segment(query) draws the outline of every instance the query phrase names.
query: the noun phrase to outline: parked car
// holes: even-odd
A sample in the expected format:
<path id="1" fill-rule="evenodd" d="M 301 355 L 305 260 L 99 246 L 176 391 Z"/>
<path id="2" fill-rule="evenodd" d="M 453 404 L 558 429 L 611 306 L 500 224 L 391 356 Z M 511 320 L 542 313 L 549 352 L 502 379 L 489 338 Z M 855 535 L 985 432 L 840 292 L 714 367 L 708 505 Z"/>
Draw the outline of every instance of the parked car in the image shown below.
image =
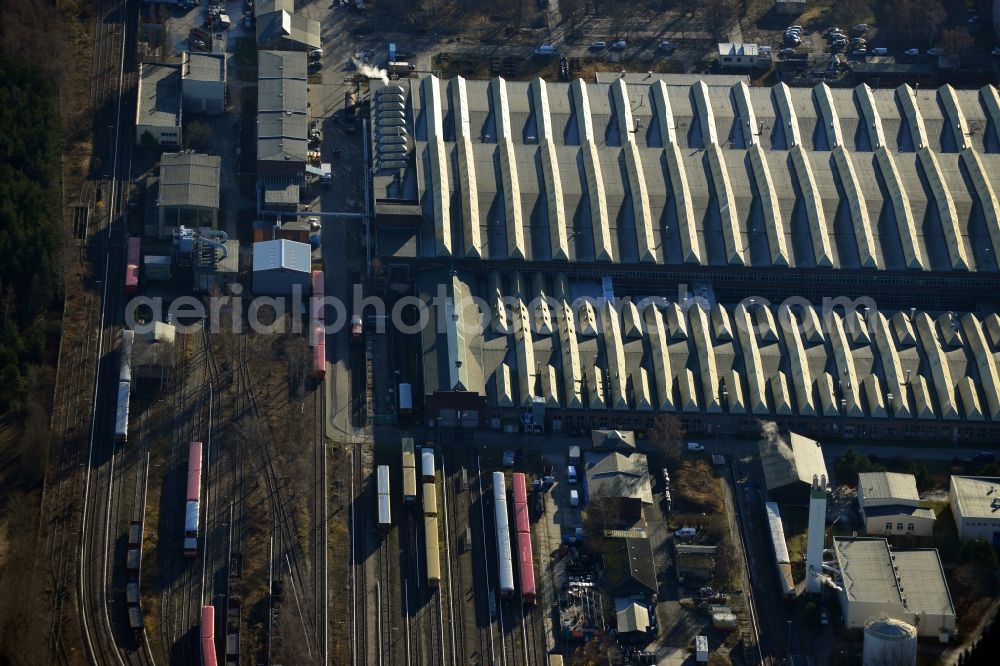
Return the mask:
<path id="1" fill-rule="evenodd" d="M 311 231 L 318 231 L 320 228 L 320 221 L 318 217 L 308 217 L 307 220 Z"/>
<path id="2" fill-rule="evenodd" d="M 826 609 L 821 609 L 820 614 L 820 624 L 825 626 L 830 624 L 830 615 Z"/>
<path id="3" fill-rule="evenodd" d="M 692 452 L 702 452 L 705 450 L 703 445 L 699 443 L 695 442 L 688 442 L 686 447 L 687 451 Z"/>
<path id="4" fill-rule="evenodd" d="M 991 55 L 995 57 L 1000 57 L 1000 47 L 994 47 L 991 52 Z"/>
<path id="5" fill-rule="evenodd" d="M 857 35 L 861 35 L 865 34 L 868 30 L 868 25 L 861 23 L 853 25 L 851 31 Z"/>
<path id="6" fill-rule="evenodd" d="M 945 54 L 944 49 L 935 47 L 927 50 L 926 54 L 930 56 L 941 56 Z"/>
<path id="7" fill-rule="evenodd" d="M 505 450 L 503 453 L 503 467 L 512 467 L 514 464 L 514 452 L 511 450 Z"/>
<path id="8" fill-rule="evenodd" d="M 590 50 L 595 51 L 599 51 L 604 49 L 607 47 L 607 43 L 604 41 L 594 41 L 590 46 Z"/>
<path id="9" fill-rule="evenodd" d="M 837 52 L 843 50 L 847 47 L 847 40 L 839 40 L 832 43 L 831 46 L 832 51 Z"/>
<path id="10" fill-rule="evenodd" d="M 795 47 L 801 45 L 801 41 L 798 37 L 786 35 L 784 42 L 787 45 Z"/>
<path id="11" fill-rule="evenodd" d="M 555 46 L 550 45 L 541 45 L 535 49 L 534 54 L 540 56 L 552 56 L 556 54 Z"/>
<path id="12" fill-rule="evenodd" d="M 917 56 L 921 53 L 920 52 L 918 48 L 910 48 L 905 51 L 904 54 L 911 57 Z"/>
<path id="13" fill-rule="evenodd" d="M 611 50 L 616 51 L 624 51 L 627 47 L 627 42 L 624 40 L 619 40 L 614 42 L 611 46 Z"/>
<path id="14" fill-rule="evenodd" d="M 678 46 L 668 40 L 664 40 L 659 43 L 658 48 L 663 51 L 667 53 L 671 53 L 675 51 Z"/>
<path id="15" fill-rule="evenodd" d="M 670 477 L 669 473 L 668 468 L 664 467 L 662 470 L 662 472 L 665 484 L 669 485 L 670 481 Z"/>
<path id="16" fill-rule="evenodd" d="M 779 57 L 784 58 L 795 55 L 796 53 L 795 48 L 782 48 L 779 52 Z"/>
<path id="17" fill-rule="evenodd" d="M 842 32 L 841 28 L 835 26 L 831 26 L 826 29 L 823 34 L 827 36 L 828 36 L 833 33 L 840 33 Z"/>
<path id="18" fill-rule="evenodd" d="M 567 478 L 569 484 L 577 484 L 577 471 L 575 466 L 570 465 L 567 469 Z"/>
<path id="19" fill-rule="evenodd" d="M 871 49 L 871 52 L 873 55 L 882 56 L 888 55 L 888 48 L 881 47 Z"/>
<path id="20" fill-rule="evenodd" d="M 851 55 L 857 57 L 865 57 L 868 55 L 867 48 L 862 47 L 851 50 Z"/>

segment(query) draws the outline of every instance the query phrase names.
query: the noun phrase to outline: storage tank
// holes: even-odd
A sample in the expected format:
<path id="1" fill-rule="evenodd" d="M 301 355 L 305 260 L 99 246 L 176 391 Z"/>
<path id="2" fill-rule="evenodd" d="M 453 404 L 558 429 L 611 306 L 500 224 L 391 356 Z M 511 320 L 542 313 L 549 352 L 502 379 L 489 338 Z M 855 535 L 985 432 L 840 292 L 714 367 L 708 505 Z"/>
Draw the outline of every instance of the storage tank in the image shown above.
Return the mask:
<path id="1" fill-rule="evenodd" d="M 864 629 L 863 652 L 863 666 L 879 666 L 885 664 L 896 666 L 912 665 L 916 663 L 917 639 L 917 631 L 911 624 L 892 618 L 879 617 L 867 622 Z"/>

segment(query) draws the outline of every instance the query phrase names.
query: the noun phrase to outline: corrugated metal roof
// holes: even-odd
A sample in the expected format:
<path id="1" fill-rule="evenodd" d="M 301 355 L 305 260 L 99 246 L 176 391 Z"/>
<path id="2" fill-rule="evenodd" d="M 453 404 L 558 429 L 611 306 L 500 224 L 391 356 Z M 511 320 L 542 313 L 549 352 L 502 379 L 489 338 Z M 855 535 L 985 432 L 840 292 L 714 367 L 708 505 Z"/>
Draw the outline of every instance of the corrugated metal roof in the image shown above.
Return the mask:
<path id="1" fill-rule="evenodd" d="M 253 244 L 253 272 L 278 270 L 311 273 L 311 250 L 308 244 L 281 239 L 277 240 L 257 242 Z"/>
<path id="2" fill-rule="evenodd" d="M 786 436 L 782 435 L 761 440 L 758 446 L 768 490 L 774 490 L 798 482 L 811 484 L 814 475 L 818 477 L 828 476 L 820 445 L 815 441 L 795 433 L 790 433 Z"/>
<path id="3" fill-rule="evenodd" d="M 219 203 L 221 157 L 188 152 L 182 153 L 166 153 L 162 155 L 158 202 L 160 206 L 186 206 L 218 209 Z"/>
<path id="4" fill-rule="evenodd" d="M 187 80 L 221 82 L 225 82 L 225 54 L 219 53 L 205 53 L 193 51 L 184 52 L 183 63 L 183 78 Z"/>
<path id="5" fill-rule="evenodd" d="M 891 472 L 871 472 L 858 474 L 858 486 L 866 501 L 873 500 L 882 500 L 919 501 L 919 496 L 914 475 Z"/>
<path id="6" fill-rule="evenodd" d="M 274 11 L 266 14 L 257 14 L 257 41 L 259 45 L 269 44 L 276 40 L 287 39 L 305 45 L 310 48 L 320 48 L 320 26 L 319 22 L 301 15 L 285 11 Z"/>
<path id="7" fill-rule="evenodd" d="M 652 498 L 648 473 L 648 464 L 645 455 L 636 453 L 626 456 L 617 452 L 586 454 L 586 472 L 588 496 L 592 499 L 599 497 L 628 497 L 640 499 L 646 504 L 652 504 Z"/>
<path id="8" fill-rule="evenodd" d="M 308 65 L 306 53 L 302 52 L 266 50 L 259 50 L 258 55 L 258 79 L 288 78 L 306 80 L 308 75 Z"/>

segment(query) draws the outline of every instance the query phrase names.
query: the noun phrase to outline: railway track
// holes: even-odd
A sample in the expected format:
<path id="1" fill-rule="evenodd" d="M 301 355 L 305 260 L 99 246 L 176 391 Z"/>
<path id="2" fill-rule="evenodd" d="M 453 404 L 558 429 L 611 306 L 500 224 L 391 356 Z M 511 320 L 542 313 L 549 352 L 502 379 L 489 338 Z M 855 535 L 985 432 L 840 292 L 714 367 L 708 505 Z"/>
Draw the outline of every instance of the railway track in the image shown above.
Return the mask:
<path id="1" fill-rule="evenodd" d="M 329 616 L 328 612 L 330 601 L 328 586 L 328 476 L 327 453 L 324 424 L 325 386 L 324 382 L 319 382 L 313 396 L 314 406 L 314 452 L 315 456 L 313 494 L 314 507 L 313 512 L 314 525 L 312 550 L 313 556 L 313 593 L 316 609 L 316 629 L 318 656 L 321 664 L 327 664 L 329 651 Z"/>
<path id="2" fill-rule="evenodd" d="M 300 563 L 302 549 L 297 542 L 294 522 L 282 496 L 280 480 L 274 466 L 270 445 L 273 438 L 273 432 L 270 425 L 261 413 L 250 373 L 249 334 L 244 334 L 241 338 L 239 369 L 243 389 L 246 393 L 251 415 L 262 427 L 262 436 L 257 448 L 260 467 L 273 516 L 271 570 L 273 579 L 280 581 L 281 587 L 291 592 L 290 604 L 282 602 L 279 608 L 271 612 L 271 627 L 268 638 L 268 660 L 274 656 L 276 631 L 284 632 L 290 624 L 301 631 L 307 659 L 311 661 L 317 657 L 316 612 L 304 603 L 303 596 L 307 587 L 307 582 Z M 295 620 L 288 624 L 282 615 L 276 629 L 274 621 L 276 613 L 282 613 L 289 604 Z M 284 635 L 278 635 L 279 643 L 284 640 Z"/>
<path id="3" fill-rule="evenodd" d="M 465 603 L 463 577 L 458 546 L 462 538 L 458 532 L 458 519 L 448 514 L 458 511 L 459 504 L 453 480 L 449 477 L 447 465 L 443 453 L 439 457 L 441 463 L 443 490 L 443 517 L 445 540 L 445 549 L 447 556 L 445 567 L 449 612 L 448 617 L 451 639 L 450 648 L 453 664 L 471 664 L 467 651 L 465 628 Z"/>
<path id="4" fill-rule="evenodd" d="M 351 447 L 350 501 L 350 527 L 349 532 L 351 547 L 351 564 L 352 622 L 352 665 L 357 666 L 365 666 L 369 663 L 368 618 L 369 618 L 368 603 L 365 546 L 368 531 L 363 527 L 366 512 L 357 510 L 359 501 L 363 501 L 364 467 L 360 447 Z"/>

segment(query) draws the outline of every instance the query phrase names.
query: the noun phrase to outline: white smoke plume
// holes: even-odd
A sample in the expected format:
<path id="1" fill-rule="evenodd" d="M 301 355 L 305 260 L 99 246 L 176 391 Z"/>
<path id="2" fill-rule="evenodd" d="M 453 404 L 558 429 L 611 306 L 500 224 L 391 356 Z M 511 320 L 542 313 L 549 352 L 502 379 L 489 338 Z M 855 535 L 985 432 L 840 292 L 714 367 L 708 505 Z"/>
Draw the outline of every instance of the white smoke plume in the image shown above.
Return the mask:
<path id="1" fill-rule="evenodd" d="M 841 586 L 836 583 L 830 576 L 824 574 L 818 573 L 813 575 L 815 575 L 819 581 L 828 587 L 837 591 L 842 591 Z"/>
<path id="2" fill-rule="evenodd" d="M 790 447 L 781 436 L 779 429 L 776 423 L 772 421 L 760 421 L 761 433 L 761 438 L 771 444 L 775 451 L 788 461 L 794 461 L 794 456 Z"/>
<path id="3" fill-rule="evenodd" d="M 364 63 L 355 58 L 352 57 L 352 61 L 360 73 L 370 79 L 380 79 L 384 84 L 388 84 L 389 80 L 387 70 L 378 68 L 374 66 Z"/>

